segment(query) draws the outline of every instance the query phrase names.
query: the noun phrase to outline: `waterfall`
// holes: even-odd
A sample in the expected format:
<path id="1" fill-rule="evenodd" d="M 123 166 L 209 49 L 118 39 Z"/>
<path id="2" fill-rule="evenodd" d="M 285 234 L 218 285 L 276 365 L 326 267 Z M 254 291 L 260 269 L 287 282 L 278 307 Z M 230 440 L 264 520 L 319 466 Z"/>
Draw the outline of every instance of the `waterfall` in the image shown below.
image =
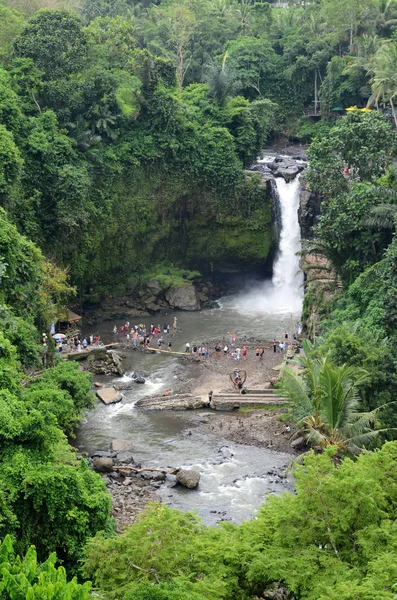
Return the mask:
<path id="1" fill-rule="evenodd" d="M 299 176 L 287 183 L 283 178 L 277 178 L 276 182 L 278 193 L 281 212 L 281 229 L 278 252 L 273 267 L 273 276 L 272 281 L 275 292 L 284 305 L 286 300 L 282 300 L 283 295 L 291 306 L 296 306 L 296 300 L 301 298 L 302 294 L 300 288 L 303 282 L 303 277 L 299 267 L 299 256 L 296 255 L 301 250 L 300 232 L 300 228 L 298 220 L 298 214 L 300 195 L 300 185 Z"/>
<path id="2" fill-rule="evenodd" d="M 303 291 L 303 275 L 299 267 L 299 257 L 297 253 L 301 250 L 300 229 L 298 218 L 298 212 L 301 188 L 298 176 L 289 183 L 279 176 L 275 180 L 277 195 L 273 192 L 273 202 L 278 199 L 280 213 L 281 229 L 279 237 L 279 246 L 274 262 L 272 280 L 254 284 L 233 297 L 222 299 L 222 307 L 234 309 L 245 314 L 250 313 L 268 315 L 293 315 L 299 319 L 302 307 Z"/>

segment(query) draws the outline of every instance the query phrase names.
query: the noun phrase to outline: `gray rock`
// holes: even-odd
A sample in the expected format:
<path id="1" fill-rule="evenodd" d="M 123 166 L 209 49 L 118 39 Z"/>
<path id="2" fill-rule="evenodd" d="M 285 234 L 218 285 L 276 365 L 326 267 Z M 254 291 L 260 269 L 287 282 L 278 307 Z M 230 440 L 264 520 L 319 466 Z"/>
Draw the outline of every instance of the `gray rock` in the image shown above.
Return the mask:
<path id="1" fill-rule="evenodd" d="M 194 489 L 198 486 L 200 479 L 200 474 L 192 470 L 180 469 L 176 475 L 176 481 L 185 487 L 190 489 Z"/>
<path id="2" fill-rule="evenodd" d="M 98 389 L 96 393 L 97 395 L 102 401 L 105 405 L 116 403 L 121 401 L 122 400 L 122 396 L 119 391 L 118 391 L 113 387 L 110 387 L 106 388 L 102 388 Z"/>
<path id="3" fill-rule="evenodd" d="M 161 472 L 145 471 L 144 471 L 140 473 L 141 477 L 146 480 L 156 481 L 158 482 L 165 481 L 166 477 L 166 474 Z"/>
<path id="4" fill-rule="evenodd" d="M 145 379 L 144 377 L 138 377 L 134 379 L 134 382 L 137 384 L 144 384 L 146 380 Z"/>
<path id="5" fill-rule="evenodd" d="M 117 455 L 117 462 L 122 465 L 130 465 L 134 464 L 134 459 L 132 453 L 129 451 L 125 451 L 123 452 L 119 452 Z"/>
<path id="6" fill-rule="evenodd" d="M 291 447 L 295 449 L 301 449 L 305 447 L 306 445 L 305 439 L 302 437 L 298 437 L 290 443 Z"/>
<path id="7" fill-rule="evenodd" d="M 116 453 L 121 452 L 128 452 L 132 451 L 133 445 L 131 441 L 120 439 L 113 439 L 111 445 L 112 450 Z"/>
<path id="8" fill-rule="evenodd" d="M 200 303 L 194 286 L 188 284 L 181 287 L 173 287 L 168 290 L 165 295 L 167 301 L 172 308 L 178 308 L 184 310 L 191 311 L 200 310 Z"/>
<path id="9" fill-rule="evenodd" d="M 117 454 L 113 450 L 113 452 L 97 450 L 91 456 L 92 458 L 99 457 L 111 458 L 115 458 Z"/>
<path id="10" fill-rule="evenodd" d="M 132 376 L 134 378 L 140 377 L 145 378 L 149 376 L 149 373 L 146 371 L 135 371 Z"/>
<path id="11" fill-rule="evenodd" d="M 147 283 L 147 286 L 152 293 L 157 295 L 161 293 L 162 292 L 162 288 L 160 284 L 157 280 L 153 279 Z"/>
<path id="12" fill-rule="evenodd" d="M 218 451 L 225 459 L 229 459 L 233 457 L 233 454 L 229 448 L 225 446 L 218 449 Z"/>
<path id="13" fill-rule="evenodd" d="M 104 457 L 99 457 L 94 459 L 93 464 L 94 469 L 99 472 L 111 472 L 113 469 L 114 463 L 113 459 Z"/>

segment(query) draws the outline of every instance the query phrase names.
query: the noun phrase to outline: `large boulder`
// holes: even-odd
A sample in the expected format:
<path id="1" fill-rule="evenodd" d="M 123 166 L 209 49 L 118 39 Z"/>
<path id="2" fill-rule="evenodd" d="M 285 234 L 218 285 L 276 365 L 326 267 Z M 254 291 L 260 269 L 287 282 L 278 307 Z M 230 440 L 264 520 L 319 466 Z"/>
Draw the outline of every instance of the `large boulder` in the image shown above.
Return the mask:
<path id="1" fill-rule="evenodd" d="M 102 401 L 105 405 L 116 403 L 122 401 L 122 394 L 113 387 L 108 387 L 106 388 L 101 388 L 97 390 L 96 394 Z"/>
<path id="2" fill-rule="evenodd" d="M 200 474 L 195 471 L 186 469 L 180 469 L 176 475 L 176 481 L 185 487 L 193 489 L 197 488 L 200 480 Z"/>
<path id="3" fill-rule="evenodd" d="M 99 457 L 94 459 L 93 464 L 94 469 L 99 472 L 111 472 L 113 469 L 114 463 L 113 459 L 104 457 Z"/>
<path id="4" fill-rule="evenodd" d="M 169 304 L 171 308 L 178 308 L 182 310 L 193 311 L 200 309 L 200 304 L 195 287 L 192 285 L 184 285 L 186 286 L 177 287 L 175 286 L 166 291 L 166 299 Z"/>

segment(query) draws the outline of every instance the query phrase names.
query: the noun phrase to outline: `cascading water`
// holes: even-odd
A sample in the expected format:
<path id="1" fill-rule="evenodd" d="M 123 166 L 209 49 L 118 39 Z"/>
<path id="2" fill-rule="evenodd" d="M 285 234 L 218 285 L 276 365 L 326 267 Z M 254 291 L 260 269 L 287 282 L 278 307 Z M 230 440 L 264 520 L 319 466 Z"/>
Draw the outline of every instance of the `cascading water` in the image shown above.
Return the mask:
<path id="1" fill-rule="evenodd" d="M 299 258 L 297 254 L 301 248 L 298 212 L 300 197 L 300 185 L 299 176 L 289 182 L 280 177 L 275 179 L 281 216 L 281 230 L 279 238 L 279 247 L 274 263 L 272 281 L 258 283 L 229 299 L 227 297 L 222 299 L 222 306 L 246 313 L 260 313 L 270 315 L 290 315 L 299 316 L 302 308 L 303 288 L 302 290 L 303 276 L 299 268 Z"/>
<path id="2" fill-rule="evenodd" d="M 299 176 L 292 181 L 287 183 L 283 178 L 277 178 L 276 183 L 279 195 L 279 199 L 281 210 L 281 219 L 282 225 L 278 252 L 274 263 L 272 283 L 274 287 L 274 299 L 282 306 L 286 306 L 290 312 L 296 313 L 301 310 L 303 274 L 300 270 L 298 253 L 301 249 L 300 230 L 298 218 L 298 212 L 300 196 L 300 185 Z"/>

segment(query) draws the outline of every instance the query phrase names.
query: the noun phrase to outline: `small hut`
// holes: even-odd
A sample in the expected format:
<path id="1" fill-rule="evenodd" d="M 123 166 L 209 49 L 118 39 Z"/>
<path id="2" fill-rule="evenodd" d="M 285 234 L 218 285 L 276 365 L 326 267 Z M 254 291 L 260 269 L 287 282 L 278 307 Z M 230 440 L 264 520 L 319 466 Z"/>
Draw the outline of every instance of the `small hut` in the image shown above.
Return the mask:
<path id="1" fill-rule="evenodd" d="M 58 316 L 57 331 L 62 332 L 66 331 L 69 333 L 77 329 L 77 326 L 82 317 L 66 307 L 61 310 Z"/>

